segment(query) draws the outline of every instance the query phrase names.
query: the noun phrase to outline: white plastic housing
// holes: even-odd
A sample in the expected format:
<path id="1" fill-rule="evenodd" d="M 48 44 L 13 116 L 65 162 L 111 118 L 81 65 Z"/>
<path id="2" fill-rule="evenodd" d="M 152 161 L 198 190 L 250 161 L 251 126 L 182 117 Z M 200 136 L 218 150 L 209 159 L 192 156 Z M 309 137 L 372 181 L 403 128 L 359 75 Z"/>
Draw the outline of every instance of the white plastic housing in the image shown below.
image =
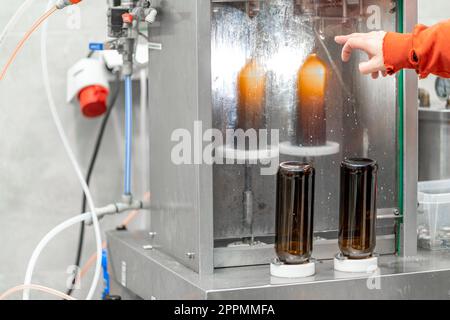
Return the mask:
<path id="1" fill-rule="evenodd" d="M 334 268 L 336 271 L 352 273 L 372 273 L 378 269 L 378 257 L 373 257 L 365 259 L 349 259 L 345 258 L 343 259 L 339 259 L 335 257 L 334 260 Z"/>
<path id="2" fill-rule="evenodd" d="M 102 60 L 92 59 L 85 58 L 76 63 L 74 66 L 69 69 L 67 76 L 67 102 L 71 103 L 77 98 L 80 91 L 85 88 L 93 85 L 97 85 L 102 86 L 109 90 L 108 75 L 107 71 Z"/>
<path id="3" fill-rule="evenodd" d="M 315 262 L 309 262 L 309 263 L 293 265 L 271 263 L 270 268 L 270 272 L 272 276 L 282 278 L 303 278 L 313 276 L 315 273 Z"/>
<path id="4" fill-rule="evenodd" d="M 101 55 L 106 65 L 110 69 L 114 69 L 119 68 L 123 66 L 123 58 L 121 54 L 116 50 L 105 50 L 101 51 Z M 148 49 L 148 45 L 144 44 L 138 44 L 136 47 L 135 57 L 134 58 L 135 66 L 137 69 L 141 68 L 145 68 L 148 66 L 149 56 Z"/>

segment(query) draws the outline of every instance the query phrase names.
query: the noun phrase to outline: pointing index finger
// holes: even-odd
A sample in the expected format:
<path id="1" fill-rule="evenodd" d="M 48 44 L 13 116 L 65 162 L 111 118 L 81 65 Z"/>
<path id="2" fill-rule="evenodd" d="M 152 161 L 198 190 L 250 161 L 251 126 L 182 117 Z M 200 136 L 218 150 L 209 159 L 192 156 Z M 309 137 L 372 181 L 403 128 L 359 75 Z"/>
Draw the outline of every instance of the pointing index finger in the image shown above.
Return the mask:
<path id="1" fill-rule="evenodd" d="M 335 38 L 335 42 L 342 45 L 346 43 L 349 39 L 357 37 L 360 37 L 364 34 L 360 33 L 352 33 L 354 34 L 344 35 L 336 36 Z"/>
<path id="2" fill-rule="evenodd" d="M 355 37 L 354 38 L 350 38 L 345 44 L 342 50 L 342 57 L 341 57 L 344 62 L 348 62 L 350 60 L 352 53 L 353 49 L 359 49 L 365 51 L 366 42 L 363 38 Z"/>

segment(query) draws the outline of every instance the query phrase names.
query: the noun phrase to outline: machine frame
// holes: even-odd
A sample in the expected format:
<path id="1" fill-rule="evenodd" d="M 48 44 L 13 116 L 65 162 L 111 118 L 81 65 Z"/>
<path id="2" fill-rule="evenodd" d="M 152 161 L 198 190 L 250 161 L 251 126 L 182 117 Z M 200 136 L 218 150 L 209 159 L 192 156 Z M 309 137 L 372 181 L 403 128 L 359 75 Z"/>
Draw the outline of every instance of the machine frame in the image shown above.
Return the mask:
<path id="1" fill-rule="evenodd" d="M 361 298 L 399 298 L 418 297 L 417 293 L 396 290 L 396 286 L 423 286 L 423 281 L 436 280 L 441 289 L 434 292 L 437 298 L 443 297 L 450 273 L 450 265 L 444 253 L 419 253 L 419 261 L 406 261 L 406 257 L 417 256 L 417 233 L 418 133 L 417 93 L 418 79 L 414 71 L 405 71 L 398 75 L 398 102 L 402 123 L 399 127 L 399 161 L 403 170 L 398 178 L 403 188 L 399 216 L 386 215 L 402 222 L 399 226 L 400 236 L 397 243 L 397 254 L 379 258 L 384 265 L 379 276 L 383 285 L 389 283 L 383 294 L 366 288 L 367 277 L 340 277 L 333 273 L 330 261 L 320 262 L 319 275 L 314 278 L 296 282 L 278 281 L 270 278 L 268 266 L 254 266 L 218 269 L 214 266 L 226 266 L 214 249 L 213 214 L 212 165 L 202 164 L 173 166 L 166 172 L 151 171 L 153 181 L 159 184 L 158 190 L 169 190 L 185 202 L 172 203 L 162 191 L 152 195 L 150 231 L 133 233 L 118 231 L 108 232 L 108 243 L 112 264 L 114 278 L 121 286 L 127 288 L 142 298 L 177 299 L 232 298 L 320 298 L 320 293 L 325 298 L 341 298 L 353 295 L 344 288 L 356 288 Z M 166 7 L 174 5 L 166 1 L 154 1 L 153 5 L 160 10 L 162 19 L 150 28 L 151 35 L 150 52 L 150 94 L 152 103 L 171 107 L 170 109 L 150 108 L 150 127 L 154 127 L 158 135 L 151 135 L 150 150 L 158 150 L 152 161 L 165 161 L 170 158 L 171 148 L 164 139 L 171 136 L 173 130 L 201 120 L 205 127 L 211 128 L 211 87 L 204 84 L 211 84 L 210 20 L 211 0 L 184 0 L 176 3 L 177 11 Z M 402 7 L 398 29 L 411 31 L 417 22 L 417 0 L 397 1 Z M 169 189 L 168 184 L 176 181 L 191 181 L 193 187 L 187 190 L 181 188 Z M 184 70 L 180 77 L 168 79 L 178 70 Z M 158 64 L 166 66 L 151 68 L 155 57 Z M 161 87 L 162 83 L 171 83 L 171 90 Z M 388 252 L 392 242 L 387 239 L 385 246 Z M 163 33 L 177 34 L 177 37 L 164 37 Z M 194 133 L 194 127 L 187 126 L 187 130 Z M 161 120 L 170 117 L 169 125 Z M 191 11 L 194 7 L 197 13 L 193 18 Z M 378 246 L 384 246 L 381 238 Z M 185 47 L 184 53 L 178 50 Z M 309 288 L 315 288 L 309 294 Z M 399 263 L 404 267 L 398 268 Z"/>

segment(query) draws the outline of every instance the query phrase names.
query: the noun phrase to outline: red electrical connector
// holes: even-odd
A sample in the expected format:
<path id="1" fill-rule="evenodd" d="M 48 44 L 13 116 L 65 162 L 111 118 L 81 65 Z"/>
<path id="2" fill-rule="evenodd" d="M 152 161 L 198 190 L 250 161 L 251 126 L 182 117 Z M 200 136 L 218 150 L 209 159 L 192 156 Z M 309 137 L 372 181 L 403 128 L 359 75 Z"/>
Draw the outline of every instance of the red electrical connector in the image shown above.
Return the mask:
<path id="1" fill-rule="evenodd" d="M 109 92 L 109 84 L 104 62 L 98 59 L 90 58 L 85 58 L 78 62 L 68 70 L 67 77 L 67 102 L 74 103 L 78 102 L 83 115 L 89 118 L 99 117 L 107 111 L 107 103 Z"/>
<path id="2" fill-rule="evenodd" d="M 122 19 L 124 23 L 128 24 L 132 24 L 133 20 L 133 15 L 129 13 L 125 13 L 122 15 Z"/>
<path id="3" fill-rule="evenodd" d="M 91 118 L 100 116 L 106 112 L 107 108 L 107 100 L 109 92 L 107 88 L 99 85 L 91 85 L 81 90 L 79 94 L 79 101 L 81 110 L 84 116 Z"/>

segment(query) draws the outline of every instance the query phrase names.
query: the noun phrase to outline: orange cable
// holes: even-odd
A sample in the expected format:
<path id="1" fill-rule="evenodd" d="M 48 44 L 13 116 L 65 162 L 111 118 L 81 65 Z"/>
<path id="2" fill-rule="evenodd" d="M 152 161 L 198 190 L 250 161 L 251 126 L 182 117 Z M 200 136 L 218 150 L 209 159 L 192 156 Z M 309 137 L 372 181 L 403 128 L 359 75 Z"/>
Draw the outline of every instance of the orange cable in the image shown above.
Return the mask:
<path id="1" fill-rule="evenodd" d="M 90 257 L 82 268 L 80 272 L 80 279 L 84 277 L 95 262 L 96 260 L 96 253 L 90 256 Z M 126 227 L 132 222 L 139 212 L 139 210 L 133 210 L 135 211 L 131 211 L 129 215 L 124 219 L 120 226 Z M 106 248 L 106 241 L 104 241 L 102 245 L 103 248 Z"/>
<path id="2" fill-rule="evenodd" d="M 97 257 L 97 255 L 95 252 L 94 254 L 90 256 L 90 257 L 87 261 L 83 267 L 80 272 L 80 279 L 84 277 L 90 269 L 95 262 Z M 106 241 L 103 241 L 102 246 L 103 249 L 105 249 L 107 244 Z"/>
<path id="3" fill-rule="evenodd" d="M 51 16 L 54 12 L 58 10 L 56 6 L 55 6 L 40 17 L 26 33 L 14 50 L 12 54 L 5 65 L 0 75 L 0 82 L 4 78 L 9 68 L 12 64 L 20 51 L 23 47 L 26 42 L 31 36 L 47 18 Z"/>
<path id="4" fill-rule="evenodd" d="M 27 289 L 30 289 L 48 293 L 49 294 L 56 296 L 65 300 L 76 300 L 76 299 L 66 294 L 51 288 L 46 287 L 39 285 L 29 284 L 31 285 L 20 285 L 12 288 L 7 291 L 1 295 L 0 296 L 0 300 L 4 300 L 8 297 L 17 292 L 23 291 Z"/>

